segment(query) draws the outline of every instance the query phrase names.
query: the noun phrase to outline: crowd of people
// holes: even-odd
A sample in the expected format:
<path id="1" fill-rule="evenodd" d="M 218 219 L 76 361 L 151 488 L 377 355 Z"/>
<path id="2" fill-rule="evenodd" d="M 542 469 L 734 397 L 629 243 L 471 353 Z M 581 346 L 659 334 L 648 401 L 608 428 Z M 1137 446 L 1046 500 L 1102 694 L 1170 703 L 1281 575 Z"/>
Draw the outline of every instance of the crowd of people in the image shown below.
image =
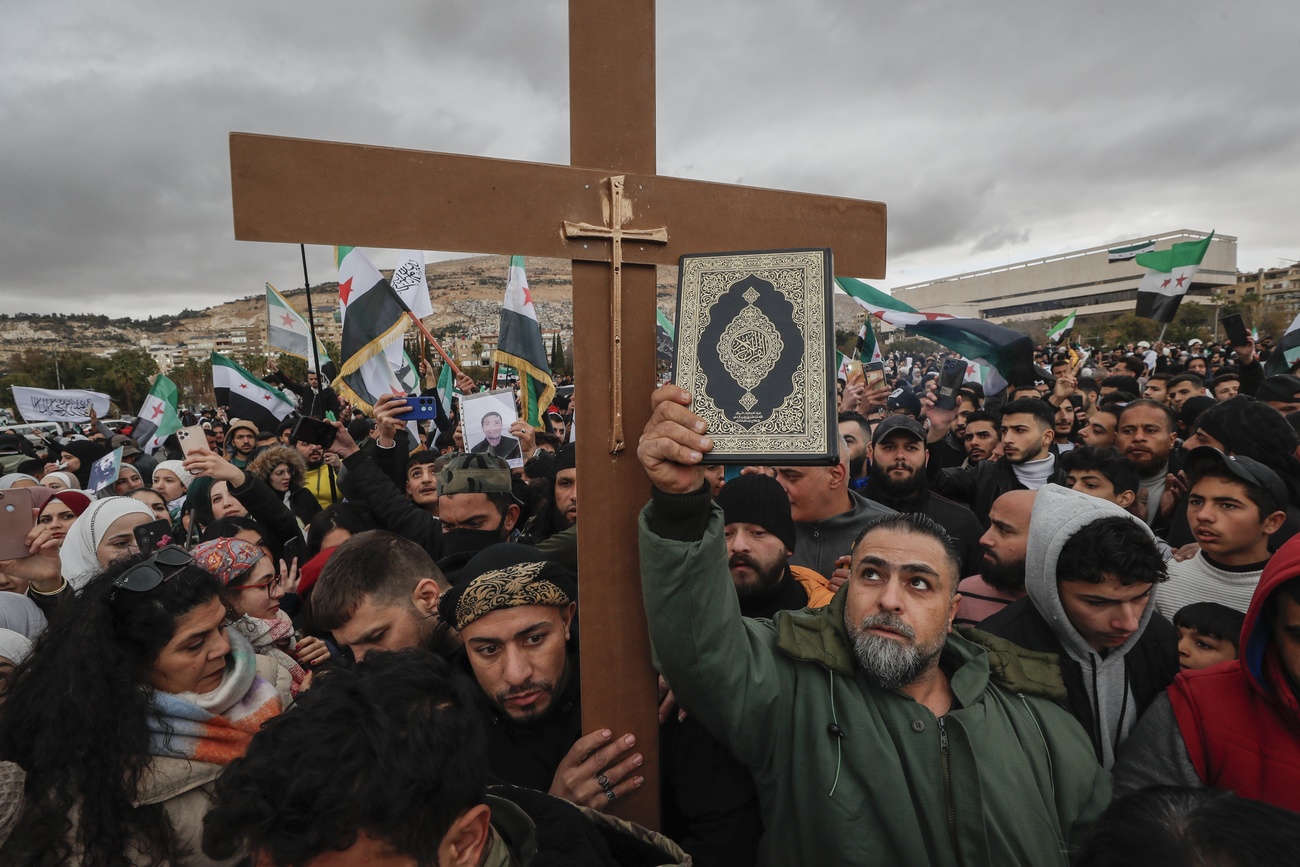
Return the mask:
<path id="1" fill-rule="evenodd" d="M 949 402 L 936 389 L 947 351 L 887 354 L 884 385 L 839 381 L 838 451 L 829 465 L 726 467 L 708 463 L 712 442 L 687 393 L 669 382 L 657 388 L 637 453 L 651 486 L 640 520 L 640 579 L 660 684 L 659 731 L 619 732 L 582 720 L 575 395 L 555 399 L 538 430 L 520 420 L 495 432 L 522 464 L 467 445 L 456 412 L 412 427 L 403 395 L 385 395 L 364 415 L 323 384 L 266 373 L 334 431 L 326 446 L 290 418 L 269 430 L 216 408 L 186 413 L 206 441 L 185 450 L 173 435 L 155 455 L 100 424 L 39 443 L 0 431 L 0 864 L 501 865 L 1104 864 L 1283 862 L 1300 847 L 1300 476 L 1300 376 L 1263 374 L 1262 350 L 1191 342 L 1185 346 L 1039 347 L 1032 378 L 993 396 L 971 381 Z M 662 827 L 651 832 L 609 813 L 653 776 L 660 780 Z M 90 492 L 91 466 L 122 446 L 119 476 Z M 646 768 L 642 744 L 658 738 L 658 767 Z"/>

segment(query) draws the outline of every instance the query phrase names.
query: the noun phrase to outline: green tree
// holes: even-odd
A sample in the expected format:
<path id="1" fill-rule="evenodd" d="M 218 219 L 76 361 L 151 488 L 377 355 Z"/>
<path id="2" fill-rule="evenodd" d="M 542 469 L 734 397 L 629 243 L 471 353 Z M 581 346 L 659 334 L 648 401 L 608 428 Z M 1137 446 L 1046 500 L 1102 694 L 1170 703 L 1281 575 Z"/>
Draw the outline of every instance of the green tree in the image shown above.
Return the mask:
<path id="1" fill-rule="evenodd" d="M 176 385 L 183 406 L 212 405 L 215 401 L 212 385 L 211 365 L 207 360 L 188 359 L 174 367 L 168 375 Z"/>
<path id="2" fill-rule="evenodd" d="M 110 356 L 105 368 L 98 378 L 102 391 L 108 394 L 125 412 L 133 413 L 138 409 L 158 373 L 158 366 L 146 349 L 141 348 L 122 349 Z"/>
<path id="3" fill-rule="evenodd" d="M 282 352 L 277 359 L 277 370 L 292 381 L 300 383 L 306 381 L 306 374 L 308 370 L 308 363 L 302 359 Z"/>
<path id="4" fill-rule="evenodd" d="M 562 340 L 560 334 L 556 333 L 553 337 L 551 352 L 550 366 L 553 374 L 558 375 L 565 369 L 566 365 L 565 355 Z"/>

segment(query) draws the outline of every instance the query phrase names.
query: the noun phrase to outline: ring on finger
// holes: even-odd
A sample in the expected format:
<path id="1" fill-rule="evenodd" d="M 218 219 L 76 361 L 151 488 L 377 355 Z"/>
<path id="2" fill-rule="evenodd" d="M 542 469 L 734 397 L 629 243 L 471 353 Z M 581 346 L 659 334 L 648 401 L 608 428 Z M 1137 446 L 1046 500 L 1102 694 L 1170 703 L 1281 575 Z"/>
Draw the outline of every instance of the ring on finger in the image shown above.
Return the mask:
<path id="1" fill-rule="evenodd" d="M 605 775 L 602 774 L 597 777 L 597 781 L 600 785 L 609 802 L 614 802 L 617 796 L 612 785 L 609 782 Z"/>

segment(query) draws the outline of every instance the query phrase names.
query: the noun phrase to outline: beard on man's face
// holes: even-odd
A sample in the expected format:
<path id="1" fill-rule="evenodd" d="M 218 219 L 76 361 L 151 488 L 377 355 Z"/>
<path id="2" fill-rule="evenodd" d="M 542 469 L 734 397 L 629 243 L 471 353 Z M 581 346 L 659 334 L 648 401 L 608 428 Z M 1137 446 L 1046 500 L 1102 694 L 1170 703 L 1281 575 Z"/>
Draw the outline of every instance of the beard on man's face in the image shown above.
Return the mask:
<path id="1" fill-rule="evenodd" d="M 981 575 L 986 583 L 992 587 L 1005 593 L 1020 591 L 1024 589 L 1025 579 L 1025 561 L 1005 562 L 993 558 L 987 550 L 983 555 L 983 567 Z"/>
<path id="2" fill-rule="evenodd" d="M 898 689 L 914 682 L 930 669 L 941 653 L 946 641 L 946 633 L 940 632 L 930 641 L 917 643 L 915 631 L 900 618 L 888 612 L 882 612 L 865 618 L 857 626 L 848 622 L 847 615 L 845 626 L 853 643 L 855 655 L 860 666 L 883 689 Z M 899 635 L 897 639 L 873 633 L 871 629 L 887 629 Z"/>
<path id="3" fill-rule="evenodd" d="M 732 575 L 738 598 L 743 601 L 766 594 L 776 587 L 786 571 L 787 563 L 783 556 L 773 563 L 763 564 L 748 554 L 738 551 L 729 558 L 729 567 L 732 571 Z M 737 574 L 736 567 L 746 567 L 749 571 Z"/>
<path id="4" fill-rule="evenodd" d="M 887 495 L 898 498 L 905 498 L 913 496 L 927 487 L 927 481 L 923 470 L 916 470 L 905 476 L 899 473 L 889 472 L 897 465 L 876 463 L 871 467 L 871 475 L 872 483 L 880 490 Z"/>
<path id="5" fill-rule="evenodd" d="M 850 477 L 855 479 L 863 477 L 867 466 L 867 458 L 865 453 L 862 455 L 850 458 L 849 467 Z"/>

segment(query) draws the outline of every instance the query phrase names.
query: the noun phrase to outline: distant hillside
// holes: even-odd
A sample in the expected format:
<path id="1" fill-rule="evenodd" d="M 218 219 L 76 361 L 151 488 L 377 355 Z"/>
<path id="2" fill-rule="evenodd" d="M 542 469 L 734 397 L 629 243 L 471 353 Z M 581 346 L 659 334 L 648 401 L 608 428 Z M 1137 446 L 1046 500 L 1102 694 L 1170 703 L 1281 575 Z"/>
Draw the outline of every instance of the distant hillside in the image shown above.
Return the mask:
<path id="1" fill-rule="evenodd" d="M 26 349 L 65 349 L 107 354 L 126 347 L 159 343 L 174 344 L 223 335 L 234 329 L 263 329 L 266 321 L 265 295 L 259 294 L 208 308 L 142 320 L 70 313 L 59 315 L 18 314 L 0 316 L 0 361 Z M 434 335 L 459 334 L 469 336 L 496 331 L 508 264 L 508 256 L 482 256 L 428 264 L 426 272 L 434 314 L 426 323 Z M 568 260 L 534 258 L 527 261 L 529 283 L 543 326 L 572 334 L 572 299 L 571 266 Z M 671 319 L 674 314 L 677 268 L 662 266 L 657 269 L 657 304 Z M 318 312 L 329 316 L 337 306 L 337 281 L 312 286 L 312 301 Z M 847 296 L 836 296 L 837 321 L 841 328 L 856 330 L 861 313 Z M 300 312 L 306 313 L 306 290 L 277 287 Z"/>

